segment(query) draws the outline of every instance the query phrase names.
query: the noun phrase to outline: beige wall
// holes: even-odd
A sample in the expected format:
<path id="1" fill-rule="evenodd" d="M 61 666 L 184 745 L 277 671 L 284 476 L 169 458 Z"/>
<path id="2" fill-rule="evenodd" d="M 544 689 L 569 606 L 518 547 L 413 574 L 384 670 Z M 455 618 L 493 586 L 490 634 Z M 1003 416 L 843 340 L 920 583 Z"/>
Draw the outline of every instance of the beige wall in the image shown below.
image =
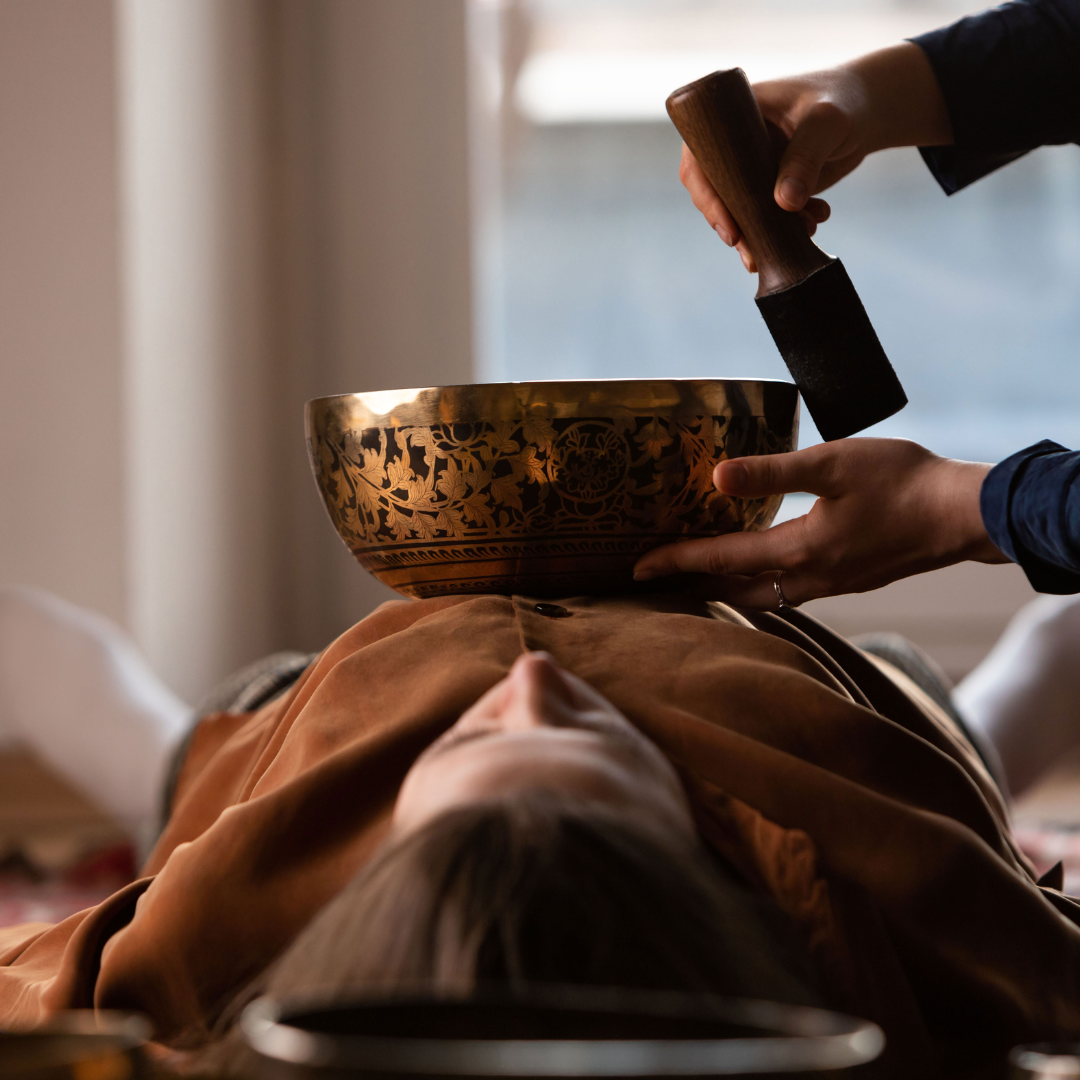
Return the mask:
<path id="1" fill-rule="evenodd" d="M 0 5 L 0 583 L 25 582 L 47 588 L 120 619 L 126 612 L 121 357 L 119 320 L 117 147 L 114 24 L 111 0 L 1 0 Z"/>

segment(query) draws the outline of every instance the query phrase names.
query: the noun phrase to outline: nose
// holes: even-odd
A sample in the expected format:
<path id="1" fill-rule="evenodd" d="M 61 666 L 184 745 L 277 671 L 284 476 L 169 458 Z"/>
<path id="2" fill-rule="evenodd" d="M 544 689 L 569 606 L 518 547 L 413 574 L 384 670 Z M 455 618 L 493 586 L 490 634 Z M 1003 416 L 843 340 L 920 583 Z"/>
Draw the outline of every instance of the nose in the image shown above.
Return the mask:
<path id="1" fill-rule="evenodd" d="M 522 655 L 515 662 L 508 681 L 511 689 L 503 721 L 507 730 L 523 730 L 555 726 L 557 722 L 552 712 L 573 703 L 571 690 L 565 678 L 563 670 L 551 654 L 544 652 L 530 652 Z"/>

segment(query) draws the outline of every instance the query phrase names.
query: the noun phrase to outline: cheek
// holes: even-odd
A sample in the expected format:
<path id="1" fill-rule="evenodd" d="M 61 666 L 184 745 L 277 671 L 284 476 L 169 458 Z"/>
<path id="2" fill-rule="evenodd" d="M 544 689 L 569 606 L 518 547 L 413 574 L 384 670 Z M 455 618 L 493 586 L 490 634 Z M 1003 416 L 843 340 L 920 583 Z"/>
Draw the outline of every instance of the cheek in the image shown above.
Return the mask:
<path id="1" fill-rule="evenodd" d="M 426 805 L 429 801 L 428 796 L 436 789 L 426 782 L 427 769 L 421 764 L 416 764 L 407 774 L 396 797 L 392 819 L 392 825 L 395 829 L 406 827 L 408 823 L 423 813 Z"/>
<path id="2" fill-rule="evenodd" d="M 395 829 L 407 829 L 415 827 L 447 810 L 470 800 L 475 787 L 474 768 L 468 755 L 449 754 L 429 761 L 418 762 L 407 774 L 399 791 L 394 810 L 392 822 Z"/>

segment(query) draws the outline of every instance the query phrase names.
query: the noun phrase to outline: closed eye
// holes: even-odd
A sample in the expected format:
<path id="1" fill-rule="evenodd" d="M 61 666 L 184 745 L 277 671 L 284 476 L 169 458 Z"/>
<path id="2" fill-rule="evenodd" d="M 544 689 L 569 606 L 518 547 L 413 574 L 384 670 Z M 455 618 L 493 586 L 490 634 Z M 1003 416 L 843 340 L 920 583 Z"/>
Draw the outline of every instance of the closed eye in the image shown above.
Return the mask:
<path id="1" fill-rule="evenodd" d="M 624 751 L 628 751 L 638 757 L 645 753 L 642 743 L 649 743 L 635 732 L 625 730 L 619 725 L 589 717 L 578 716 L 578 723 L 571 725 L 551 724 L 553 730 L 575 731 L 599 737 Z M 499 724 L 479 725 L 473 724 L 467 727 L 453 726 L 428 747 L 421 757 L 426 758 L 437 757 L 470 742 L 484 738 L 506 734 L 505 729 Z"/>
<path id="2" fill-rule="evenodd" d="M 462 728 L 455 725 L 449 729 L 433 743 L 429 746 L 422 756 L 427 757 L 434 757 L 463 744 L 481 738 L 500 733 L 501 729 L 495 726 Z"/>

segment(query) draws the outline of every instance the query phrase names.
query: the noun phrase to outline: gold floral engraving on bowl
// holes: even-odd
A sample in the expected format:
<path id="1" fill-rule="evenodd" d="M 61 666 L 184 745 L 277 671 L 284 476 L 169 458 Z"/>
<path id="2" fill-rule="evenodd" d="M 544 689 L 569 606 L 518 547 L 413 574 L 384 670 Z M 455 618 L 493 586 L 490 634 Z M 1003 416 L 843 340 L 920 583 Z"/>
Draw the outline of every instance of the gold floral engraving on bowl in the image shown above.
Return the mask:
<path id="1" fill-rule="evenodd" d="M 312 468 L 334 526 L 361 565 L 396 590 L 418 598 L 471 591 L 545 596 L 621 591 L 632 588 L 631 566 L 644 551 L 670 540 L 768 527 L 781 499 L 736 499 L 718 494 L 712 485 L 712 469 L 722 458 L 793 449 L 797 432 L 797 398 L 788 384 L 771 384 L 772 409 L 753 406 L 746 394 L 691 395 L 672 381 L 679 392 L 672 402 L 608 401 L 607 415 L 577 415 L 566 401 L 521 402 L 516 418 L 502 401 L 455 397 L 452 391 L 482 388 L 446 388 L 436 401 L 408 399 L 405 408 L 376 415 L 358 396 L 309 402 L 308 437 Z M 570 388 L 578 384 L 502 384 L 519 387 Z"/>

